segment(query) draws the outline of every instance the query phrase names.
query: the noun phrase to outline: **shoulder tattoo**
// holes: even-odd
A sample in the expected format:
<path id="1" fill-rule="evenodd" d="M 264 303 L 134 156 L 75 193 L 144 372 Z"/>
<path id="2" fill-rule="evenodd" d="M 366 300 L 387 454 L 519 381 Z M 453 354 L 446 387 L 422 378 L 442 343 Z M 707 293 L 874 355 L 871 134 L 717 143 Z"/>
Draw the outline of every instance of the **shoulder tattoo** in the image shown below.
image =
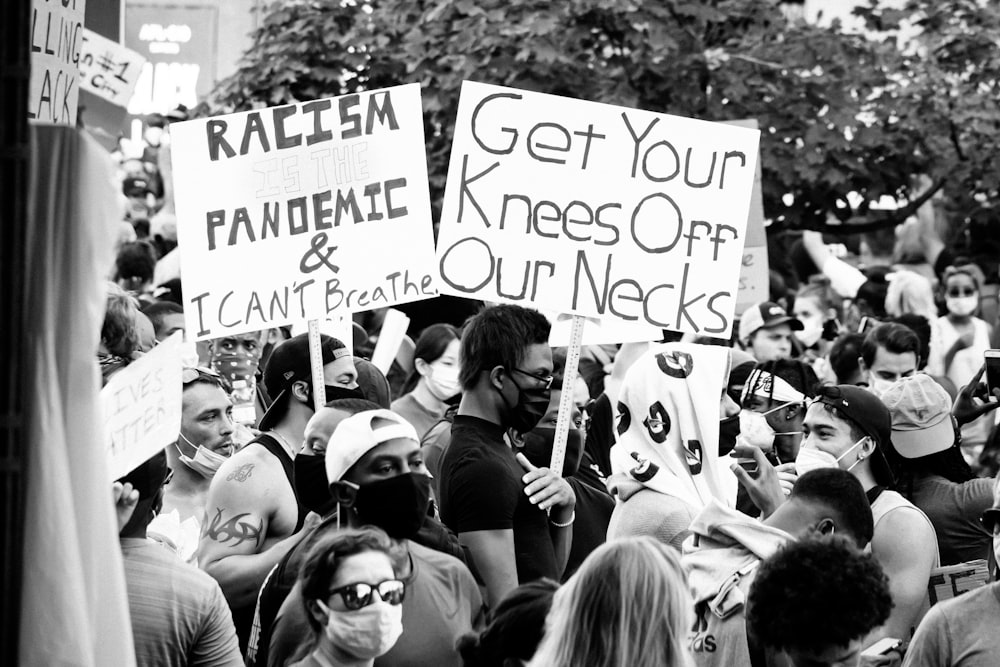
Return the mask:
<path id="1" fill-rule="evenodd" d="M 261 540 L 263 529 L 263 523 L 261 519 L 256 525 L 244 519 L 249 513 L 238 514 L 224 521 L 223 516 L 223 508 L 216 508 L 216 514 L 205 528 L 205 534 L 212 540 L 232 547 L 237 546 L 247 541 L 252 541 L 255 546 Z"/>
<path id="2" fill-rule="evenodd" d="M 243 482 L 251 476 L 255 464 L 251 463 L 241 465 L 235 470 L 229 473 L 225 481 L 232 481 Z"/>

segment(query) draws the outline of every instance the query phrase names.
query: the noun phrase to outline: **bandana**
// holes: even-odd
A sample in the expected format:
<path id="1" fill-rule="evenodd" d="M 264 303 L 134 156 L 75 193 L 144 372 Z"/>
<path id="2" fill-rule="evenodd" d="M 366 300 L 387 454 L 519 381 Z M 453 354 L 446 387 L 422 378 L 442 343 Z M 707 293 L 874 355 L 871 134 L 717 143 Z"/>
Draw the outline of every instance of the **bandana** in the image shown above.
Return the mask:
<path id="1" fill-rule="evenodd" d="M 798 403 L 805 402 L 808 398 L 793 387 L 784 379 L 766 371 L 754 369 L 749 376 L 744 386 L 741 398 L 744 402 L 751 394 L 751 389 L 754 395 L 778 401 L 784 403 Z"/>

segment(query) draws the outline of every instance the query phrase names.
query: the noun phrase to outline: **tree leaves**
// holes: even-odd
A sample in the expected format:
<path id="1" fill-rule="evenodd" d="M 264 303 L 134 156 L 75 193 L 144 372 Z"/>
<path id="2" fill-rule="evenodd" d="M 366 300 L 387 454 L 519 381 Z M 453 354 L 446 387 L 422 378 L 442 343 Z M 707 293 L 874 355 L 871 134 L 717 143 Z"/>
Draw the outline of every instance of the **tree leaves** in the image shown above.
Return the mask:
<path id="1" fill-rule="evenodd" d="M 766 215 L 783 226 L 822 227 L 829 212 L 843 216 L 848 193 L 861 194 L 860 214 L 883 193 L 907 197 L 917 174 L 943 179 L 948 212 L 959 218 L 993 212 L 1000 206 L 998 153 L 1000 53 L 996 46 L 1000 15 L 975 0 L 910 0 L 903 9 L 885 8 L 874 2 L 855 11 L 875 31 L 870 37 L 787 21 L 775 4 L 748 0 L 448 0 L 285 0 L 268 5 L 238 72 L 218 85 L 201 113 L 215 113 L 317 98 L 418 80 L 423 88 L 429 174 L 435 211 L 442 195 L 461 82 L 469 79 L 713 120 L 756 117 L 762 129 L 761 149 Z M 900 41 L 899 33 L 920 36 Z"/>

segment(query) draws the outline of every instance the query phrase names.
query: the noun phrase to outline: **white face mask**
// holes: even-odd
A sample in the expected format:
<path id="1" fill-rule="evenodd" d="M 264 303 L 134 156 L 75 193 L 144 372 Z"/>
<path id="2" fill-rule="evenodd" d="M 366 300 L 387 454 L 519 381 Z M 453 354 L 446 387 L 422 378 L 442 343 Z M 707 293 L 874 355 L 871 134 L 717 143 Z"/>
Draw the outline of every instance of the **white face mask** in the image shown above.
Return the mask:
<path id="1" fill-rule="evenodd" d="M 869 391 L 879 398 L 894 384 L 894 381 L 877 377 L 873 373 L 870 377 L 869 387 Z"/>
<path id="2" fill-rule="evenodd" d="M 839 457 L 835 457 L 831 454 L 825 451 L 812 447 L 801 447 L 795 461 L 795 468 L 797 476 L 801 476 L 808 472 L 818 469 L 831 468 L 839 468 L 840 461 L 861 444 L 866 438 L 862 438 L 853 445 Z M 848 471 L 852 470 L 861 460 L 859 457 L 851 466 L 846 469 Z"/>
<path id="3" fill-rule="evenodd" d="M 949 312 L 957 316 L 963 317 L 972 315 L 976 310 L 979 304 L 979 299 L 977 295 L 965 297 L 950 297 L 946 298 L 946 307 Z"/>
<path id="4" fill-rule="evenodd" d="M 195 449 L 195 456 L 191 458 L 183 454 L 180 449 L 175 443 L 179 455 L 179 459 L 184 465 L 197 472 L 207 479 L 211 479 L 228 457 L 217 453 L 201 445 L 196 445 L 181 433 L 179 436 L 190 446 Z"/>
<path id="5" fill-rule="evenodd" d="M 745 408 L 739 413 L 740 431 L 738 438 L 738 444 L 748 444 L 758 447 L 764 451 L 769 451 L 773 449 L 775 436 L 780 435 L 796 435 L 801 433 L 800 431 L 784 432 L 776 432 L 765 419 L 767 415 L 794 404 L 787 403 L 763 413 L 759 413 Z"/>
<path id="6" fill-rule="evenodd" d="M 448 366 L 441 364 L 430 364 L 431 372 L 426 378 L 428 389 L 439 401 L 446 401 L 461 393 L 461 387 L 459 381 L 459 368 L 456 366 Z"/>
<path id="7" fill-rule="evenodd" d="M 822 336 L 824 322 L 821 316 L 817 315 L 804 318 L 803 316 L 799 318 L 804 327 L 802 331 L 794 332 L 795 337 L 807 348 L 811 347 L 817 343 Z"/>
<path id="8" fill-rule="evenodd" d="M 995 557 L 998 563 L 1000 563 L 1000 535 L 994 535 L 993 540 L 993 548 Z"/>
<path id="9" fill-rule="evenodd" d="M 391 605 L 381 600 L 375 593 L 376 598 L 372 603 L 360 609 L 351 611 L 331 611 L 320 599 L 315 602 L 327 615 L 327 622 L 324 629 L 327 639 L 336 647 L 348 654 L 363 660 L 370 660 L 385 654 L 393 647 L 403 631 L 402 622 L 402 605 Z"/>

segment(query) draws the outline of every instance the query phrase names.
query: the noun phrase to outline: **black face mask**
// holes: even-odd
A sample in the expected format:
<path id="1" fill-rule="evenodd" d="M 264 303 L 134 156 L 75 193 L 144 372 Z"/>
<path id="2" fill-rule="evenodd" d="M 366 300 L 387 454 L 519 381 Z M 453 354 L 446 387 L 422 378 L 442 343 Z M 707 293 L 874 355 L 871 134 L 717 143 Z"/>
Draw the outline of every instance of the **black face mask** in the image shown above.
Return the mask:
<path id="1" fill-rule="evenodd" d="M 299 504 L 309 510 L 321 516 L 325 516 L 335 508 L 335 501 L 330 491 L 326 473 L 324 455 L 311 455 L 298 453 L 293 460 L 293 481 L 295 493 Z"/>
<path id="2" fill-rule="evenodd" d="M 523 452 L 532 464 L 539 467 L 546 467 L 550 465 L 555 436 L 555 428 L 549 427 L 536 428 L 523 436 L 524 441 Z M 568 432 L 563 469 L 562 473 L 563 477 L 570 477 L 576 474 L 579 469 L 584 443 L 584 431 L 577 428 L 571 428 Z"/>
<path id="3" fill-rule="evenodd" d="M 359 519 L 363 524 L 376 526 L 382 529 L 392 537 L 398 539 L 409 539 L 416 535 L 424 523 L 430 506 L 431 478 L 425 474 L 413 473 L 406 473 L 395 477 L 366 484 L 358 488 L 353 506 Z"/>
<path id="4" fill-rule="evenodd" d="M 508 404 L 505 396 L 501 393 L 501 397 L 509 411 L 506 417 L 506 425 L 520 434 L 526 434 L 535 428 L 548 409 L 551 393 L 549 388 L 523 388 L 514 380 L 512 375 L 508 374 L 518 391 L 518 397 L 516 403 L 512 406 Z"/>
<path id="5" fill-rule="evenodd" d="M 727 456 L 734 448 L 736 443 L 736 439 L 740 432 L 739 412 L 737 414 L 725 419 L 720 420 L 719 439 L 719 456 Z"/>
<path id="6" fill-rule="evenodd" d="M 365 397 L 360 387 L 349 389 L 341 386 L 325 385 L 325 399 L 328 404 L 331 400 L 347 399 L 364 399 Z M 310 383 L 308 393 L 308 403 L 311 408 L 313 405 L 312 387 Z"/>

